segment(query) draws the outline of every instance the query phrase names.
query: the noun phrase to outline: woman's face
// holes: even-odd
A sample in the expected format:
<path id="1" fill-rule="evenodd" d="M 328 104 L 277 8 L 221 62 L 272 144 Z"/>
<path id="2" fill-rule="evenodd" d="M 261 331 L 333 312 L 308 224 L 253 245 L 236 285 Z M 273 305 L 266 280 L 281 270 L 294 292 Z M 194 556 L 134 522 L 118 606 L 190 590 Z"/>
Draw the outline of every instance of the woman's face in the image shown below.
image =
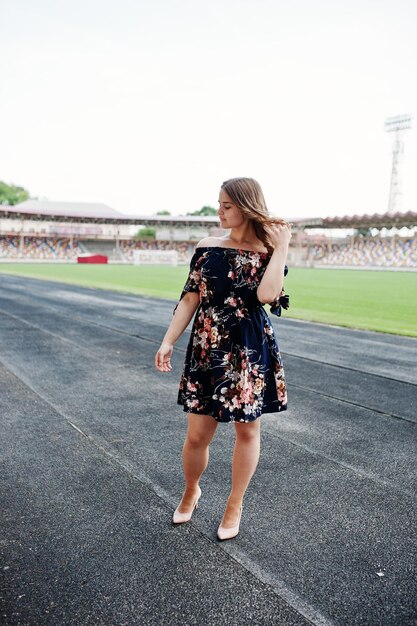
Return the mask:
<path id="1" fill-rule="evenodd" d="M 221 223 L 221 227 L 226 229 L 239 227 L 244 224 L 246 220 L 238 206 L 234 204 L 232 200 L 224 190 L 220 190 L 219 199 L 218 201 L 219 203 L 218 215 Z"/>

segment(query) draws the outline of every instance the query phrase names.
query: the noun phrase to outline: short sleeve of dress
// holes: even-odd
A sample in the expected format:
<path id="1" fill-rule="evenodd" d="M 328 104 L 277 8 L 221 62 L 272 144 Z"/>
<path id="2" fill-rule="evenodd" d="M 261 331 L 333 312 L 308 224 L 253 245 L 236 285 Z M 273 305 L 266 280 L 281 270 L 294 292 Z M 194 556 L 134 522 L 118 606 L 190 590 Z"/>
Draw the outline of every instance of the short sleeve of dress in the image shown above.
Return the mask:
<path id="1" fill-rule="evenodd" d="M 180 297 L 180 300 L 187 292 L 199 292 L 199 287 L 201 280 L 201 266 L 202 252 L 197 249 L 193 255 L 190 262 L 190 267 L 188 276 Z"/>
<path id="2" fill-rule="evenodd" d="M 287 309 L 289 308 L 289 295 L 285 293 L 284 287 L 283 287 L 280 295 L 275 301 L 270 304 L 271 308 L 270 309 L 271 314 L 278 315 L 276 316 L 281 316 L 282 308 Z M 288 273 L 288 267 L 289 266 L 285 265 L 284 270 L 284 278 Z"/>
<path id="3" fill-rule="evenodd" d="M 194 253 L 191 259 L 189 273 L 186 281 L 180 296 L 179 301 L 183 298 L 185 294 L 190 292 L 199 293 L 201 278 L 201 263 L 203 259 L 203 254 L 201 250 L 197 249 Z M 174 309 L 173 313 L 175 313 L 178 303 L 177 304 Z"/>

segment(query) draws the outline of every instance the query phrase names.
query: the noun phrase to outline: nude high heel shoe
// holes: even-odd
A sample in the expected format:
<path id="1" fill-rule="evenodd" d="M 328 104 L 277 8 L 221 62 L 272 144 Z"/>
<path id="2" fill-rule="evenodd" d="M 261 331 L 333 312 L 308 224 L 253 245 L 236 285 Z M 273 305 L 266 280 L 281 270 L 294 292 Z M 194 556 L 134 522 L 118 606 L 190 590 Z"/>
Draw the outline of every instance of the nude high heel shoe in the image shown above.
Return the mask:
<path id="1" fill-rule="evenodd" d="M 238 535 L 239 531 L 243 507 L 241 505 L 240 509 L 238 521 L 235 526 L 229 528 L 225 528 L 221 525 L 218 527 L 217 534 L 218 539 L 222 541 L 236 537 Z"/>
<path id="2" fill-rule="evenodd" d="M 186 513 L 180 513 L 178 509 L 179 509 L 179 507 L 174 511 L 173 518 L 173 523 L 176 524 L 181 524 L 189 521 L 193 515 L 194 509 L 197 509 L 199 500 L 201 498 L 202 492 L 199 486 L 199 492 L 197 497 L 194 503 L 193 507 L 191 511 Z"/>

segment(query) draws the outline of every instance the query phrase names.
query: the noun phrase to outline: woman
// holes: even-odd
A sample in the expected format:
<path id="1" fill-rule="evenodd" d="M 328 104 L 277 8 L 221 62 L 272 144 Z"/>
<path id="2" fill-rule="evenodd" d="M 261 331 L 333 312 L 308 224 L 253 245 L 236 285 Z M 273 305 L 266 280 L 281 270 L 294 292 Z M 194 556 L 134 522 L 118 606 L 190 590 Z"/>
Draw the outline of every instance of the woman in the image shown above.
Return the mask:
<path id="1" fill-rule="evenodd" d="M 222 228 L 231 230 L 222 238 L 209 237 L 200 241 L 191 260 L 189 276 L 169 327 L 155 358 L 156 369 L 166 373 L 172 369 L 170 360 L 174 345 L 196 312 L 180 384 L 178 402 L 188 414 L 188 428 L 183 450 L 183 465 L 185 480 L 185 491 L 173 517 L 173 522 L 179 524 L 190 520 L 201 496 L 199 481 L 207 466 L 209 455 L 209 446 L 219 422 L 234 422 L 236 437 L 232 467 L 232 487 L 217 535 L 220 540 L 229 539 L 238 535 L 244 495 L 257 466 L 260 448 L 260 414 L 285 410 L 287 406 L 286 387 L 282 362 L 271 323 L 262 305 L 272 303 L 271 311 L 279 315 L 281 306 L 288 307 L 288 297 L 284 295 L 283 280 L 287 270 L 285 263 L 291 234 L 291 225 L 269 215 L 260 185 L 252 178 L 234 178 L 223 183 L 220 189 L 218 214 Z"/>

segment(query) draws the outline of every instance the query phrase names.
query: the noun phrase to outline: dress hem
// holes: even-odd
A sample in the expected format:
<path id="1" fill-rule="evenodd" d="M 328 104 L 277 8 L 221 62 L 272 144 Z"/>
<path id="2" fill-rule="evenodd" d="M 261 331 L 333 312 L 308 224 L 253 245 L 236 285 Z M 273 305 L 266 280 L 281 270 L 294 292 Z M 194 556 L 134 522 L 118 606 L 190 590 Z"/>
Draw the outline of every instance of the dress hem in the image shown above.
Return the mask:
<path id="1" fill-rule="evenodd" d="M 213 412 L 201 411 L 188 409 L 183 403 L 177 401 L 177 405 L 182 406 L 184 412 L 188 414 L 188 413 L 192 413 L 198 415 L 206 415 L 214 419 L 220 423 L 247 423 L 255 421 L 265 414 L 280 413 L 287 410 L 288 404 L 281 405 L 277 408 L 273 407 L 274 408 L 263 409 L 261 413 L 257 417 L 250 419 L 244 419 L 240 418 L 234 419 L 223 419 L 217 415 L 214 415 Z"/>

